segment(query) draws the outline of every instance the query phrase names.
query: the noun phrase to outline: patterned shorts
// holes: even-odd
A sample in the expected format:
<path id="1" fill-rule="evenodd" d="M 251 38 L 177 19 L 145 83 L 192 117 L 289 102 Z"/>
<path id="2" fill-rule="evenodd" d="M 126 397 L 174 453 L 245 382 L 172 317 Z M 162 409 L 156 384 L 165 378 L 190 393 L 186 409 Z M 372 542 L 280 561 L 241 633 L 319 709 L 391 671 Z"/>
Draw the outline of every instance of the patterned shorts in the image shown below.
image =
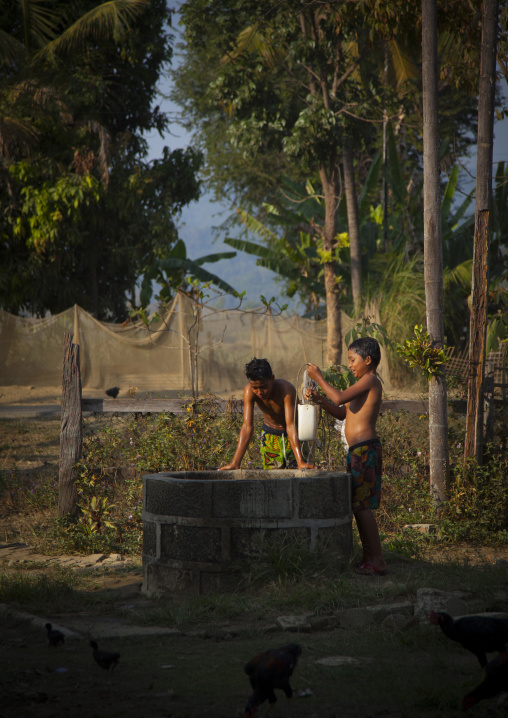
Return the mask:
<path id="1" fill-rule="evenodd" d="M 263 424 L 260 441 L 260 450 L 263 462 L 263 469 L 278 469 L 289 468 L 292 464 L 296 465 L 296 461 L 288 436 L 284 431 L 275 429 Z"/>
<path id="2" fill-rule="evenodd" d="M 347 470 L 351 473 L 352 481 L 352 505 L 353 511 L 378 508 L 380 504 L 382 465 L 382 447 L 379 439 L 373 439 L 350 446 L 347 456 Z"/>

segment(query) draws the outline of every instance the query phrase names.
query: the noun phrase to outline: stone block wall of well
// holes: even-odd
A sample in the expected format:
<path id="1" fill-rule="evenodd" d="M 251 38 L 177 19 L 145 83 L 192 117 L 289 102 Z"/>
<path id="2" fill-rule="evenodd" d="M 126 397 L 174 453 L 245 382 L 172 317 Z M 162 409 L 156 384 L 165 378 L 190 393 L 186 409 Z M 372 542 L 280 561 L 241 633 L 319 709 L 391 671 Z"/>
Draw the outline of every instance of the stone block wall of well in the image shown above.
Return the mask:
<path id="1" fill-rule="evenodd" d="M 217 479 L 217 472 L 170 472 L 144 476 L 143 544 L 144 592 L 150 594 L 171 591 L 188 591 L 199 594 L 232 590 L 251 562 L 262 557 L 268 546 L 278 542 L 292 541 L 313 551 L 318 548 L 333 551 L 340 562 L 346 563 L 352 552 L 352 518 L 349 474 L 344 472 L 294 471 L 270 471 L 270 478 L 256 478 L 260 472 L 238 471 L 227 472 L 228 479 Z"/>

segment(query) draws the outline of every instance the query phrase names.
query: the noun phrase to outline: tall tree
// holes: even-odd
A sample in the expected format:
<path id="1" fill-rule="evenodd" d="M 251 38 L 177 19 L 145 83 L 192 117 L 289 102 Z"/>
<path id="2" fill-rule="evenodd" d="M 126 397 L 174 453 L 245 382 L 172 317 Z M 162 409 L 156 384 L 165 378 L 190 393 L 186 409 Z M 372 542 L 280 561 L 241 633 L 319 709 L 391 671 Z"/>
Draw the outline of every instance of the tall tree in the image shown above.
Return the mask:
<path id="1" fill-rule="evenodd" d="M 475 222 L 470 330 L 468 398 L 466 420 L 465 456 L 474 457 L 481 463 L 484 443 L 483 411 L 487 325 L 488 265 L 489 235 L 491 228 L 490 216 L 492 189 L 492 164 L 495 90 L 496 74 L 496 52 L 498 29 L 499 0 L 483 0 L 482 15 L 483 19 L 478 100 L 478 131 L 476 187 Z"/>
<path id="2" fill-rule="evenodd" d="M 371 92 L 359 72 L 361 62 L 363 78 L 368 77 L 368 49 L 370 45 L 367 8 L 376 14 L 377 3 L 364 0 L 359 3 L 318 1 L 274 4 L 265 1 L 254 4 L 229 0 L 188 0 L 181 8 L 188 53 L 198 52 L 210 43 L 216 26 L 229 34 L 218 40 L 224 48 L 222 56 L 215 59 L 215 73 L 205 89 L 209 104 L 223 108 L 225 120 L 223 139 L 251 159 L 269 148 L 299 163 L 308 176 L 319 179 L 325 213 L 321 238 L 323 273 L 327 313 L 327 359 L 331 364 L 340 362 L 342 353 L 341 302 L 344 294 L 333 258 L 337 231 L 337 213 L 340 195 L 339 167 L 343 141 L 362 143 L 368 123 L 364 123 L 363 133 L 356 132 L 352 114 L 370 117 L 380 108 L 380 94 Z M 181 89 L 183 74 L 178 81 Z"/>
<path id="3" fill-rule="evenodd" d="M 437 0 L 422 0 L 422 53 L 424 188 L 424 263 L 427 329 L 434 346 L 441 348 L 444 342 L 443 315 L 443 273 L 441 223 L 439 147 L 437 27 Z M 449 477 L 449 462 L 448 449 L 446 378 L 444 374 L 432 376 L 429 382 L 429 433 L 430 455 L 430 487 L 432 498 L 437 505 L 446 499 Z"/>
<path id="4" fill-rule="evenodd" d="M 351 276 L 351 286 L 353 299 L 353 303 L 355 314 L 359 313 L 361 307 L 362 293 L 362 286 L 360 226 L 354 171 L 353 153 L 352 148 L 344 145 L 343 155 L 344 182 L 347 210 L 350 250 Z"/>
<path id="5" fill-rule="evenodd" d="M 168 128 L 168 118 L 156 107 L 157 82 L 172 58 L 171 13 L 164 0 L 152 0 L 149 10 L 145 0 L 83 0 L 73 3 L 26 1 L 9 3 L 9 12 L 0 16 L 0 202 L 4 210 L 0 217 L 0 305 L 9 311 L 58 312 L 76 301 L 100 318 L 125 319 L 127 297 L 135 302 L 137 281 L 151 258 L 164 256 L 177 239 L 176 217 L 183 206 L 199 195 L 198 173 L 202 155 L 194 149 L 165 151 L 161 159 L 146 163 L 147 144 L 143 133 Z"/>
<path id="6" fill-rule="evenodd" d="M 326 261 L 337 247 L 337 214 L 343 189 L 338 168 L 344 162 L 343 147 L 354 148 L 356 163 L 355 183 L 363 183 L 380 143 L 383 120 L 396 119 L 399 152 L 405 156 L 407 182 L 414 185 L 412 171 L 419 176 L 421 168 L 421 88 L 414 71 L 421 58 L 408 56 L 417 44 L 421 15 L 413 3 L 400 2 L 380 3 L 375 0 L 329 2 L 296 0 L 291 3 L 270 3 L 266 0 L 187 0 L 181 10 L 186 42 L 182 63 L 176 74 L 176 90 L 172 97 L 184 107 L 184 116 L 198 128 L 198 136 L 206 152 L 208 181 L 222 199 L 229 199 L 263 222 L 269 219 L 261 208 L 264 200 L 272 203 L 282 174 L 303 185 L 309 178 L 322 198 L 326 214 L 322 234 L 312 236 L 322 252 L 323 283 L 327 288 L 328 335 L 337 338 L 339 328 L 332 323 L 333 313 L 350 300 L 350 292 L 331 262 Z M 440 80 L 444 123 L 448 136 L 447 145 L 463 148 L 472 124 L 472 98 L 462 76 L 458 90 L 455 84 L 456 76 L 447 64 Z M 443 0 L 440 9 L 446 17 L 441 50 L 448 63 L 457 57 L 457 44 L 443 41 L 449 35 L 446 23 L 454 27 L 461 0 L 453 0 L 453 13 Z M 422 239 L 411 232 L 401 232 L 401 241 L 419 245 Z M 329 361 L 336 361 L 340 348 L 340 341 L 330 345 Z M 392 182 L 389 195 L 392 206 L 396 199 Z M 357 254 L 352 254 L 356 268 L 361 263 Z M 355 295 L 360 296 L 360 282 L 355 282 Z"/>

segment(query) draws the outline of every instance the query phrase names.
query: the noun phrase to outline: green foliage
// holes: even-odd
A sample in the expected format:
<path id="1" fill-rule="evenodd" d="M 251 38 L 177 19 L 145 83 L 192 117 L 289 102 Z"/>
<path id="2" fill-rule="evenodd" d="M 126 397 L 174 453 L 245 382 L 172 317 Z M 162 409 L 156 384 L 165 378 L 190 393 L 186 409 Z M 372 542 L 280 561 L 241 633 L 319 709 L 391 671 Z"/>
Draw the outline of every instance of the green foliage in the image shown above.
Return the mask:
<path id="1" fill-rule="evenodd" d="M 0 471 L 0 494 L 5 510 L 11 512 L 19 512 L 37 510 L 52 510 L 58 505 L 58 484 L 56 478 L 46 473 L 34 476 L 31 480 L 24 480 L 16 469 L 12 471 Z"/>
<path id="2" fill-rule="evenodd" d="M 82 503 L 78 503 L 80 514 L 79 520 L 82 525 L 85 534 L 90 535 L 99 533 L 104 529 L 114 529 L 114 524 L 108 519 L 114 506 L 109 504 L 108 498 L 104 496 L 100 498 L 95 496 L 82 496 Z"/>
<path id="3" fill-rule="evenodd" d="M 155 473 L 171 470 L 190 471 L 213 470 L 229 461 L 235 449 L 242 420 L 241 413 L 221 413 L 213 395 L 189 402 L 184 414 L 137 415 L 129 418 L 92 419 L 86 424 L 82 458 L 78 465 L 77 490 L 82 513 L 76 520 L 57 519 L 58 487 L 56 474 L 24 481 L 18 473 L 0 472 L 0 500 L 6 512 L 17 515 L 27 514 L 26 534 L 12 534 L 11 540 L 22 540 L 49 554 L 74 552 L 84 554 L 100 552 L 139 555 L 142 547 L 142 472 Z M 428 546 L 441 542 L 476 542 L 486 545 L 506 545 L 508 541 L 508 460 L 506 452 L 506 426 L 497 426 L 496 444 L 489 446 L 484 466 L 463 459 L 464 416 L 453 413 L 449 415 L 450 481 L 449 501 L 436 513 L 429 488 L 429 458 L 428 419 L 423 400 L 421 414 L 385 411 L 378 419 L 377 430 L 383 444 L 383 482 L 381 506 L 376 514 L 385 549 L 407 557 L 423 556 Z M 326 576 L 328 569 L 326 551 L 317 555 L 314 565 L 306 546 L 282 541 L 272 545 L 262 560 L 252 567 L 251 580 L 266 579 L 281 585 L 294 582 L 312 583 L 312 576 Z M 319 428 L 320 448 L 316 447 L 314 459 L 317 466 L 325 470 L 345 470 L 345 449 L 335 428 L 333 417 L 323 413 Z M 263 419 L 256 417 L 254 435 L 243 462 L 244 468 L 260 468 L 262 464 L 258 444 Z M 345 367 L 332 367 L 326 375 L 327 381 L 344 390 L 353 379 Z M 435 524 L 438 533 L 421 534 L 407 525 Z"/>
<path id="4" fill-rule="evenodd" d="M 358 338 L 371 337 L 375 339 L 382 345 L 392 348 L 392 343 L 385 328 L 381 325 L 375 322 L 372 322 L 368 316 L 362 318 L 362 321 L 357 323 L 349 332 L 347 332 L 344 339 L 346 346 L 348 346 Z"/>
<path id="5" fill-rule="evenodd" d="M 14 314 L 26 310 L 43 316 L 47 310 L 57 313 L 77 302 L 100 319 L 125 319 L 127 298 L 136 305 L 136 284 L 151 260 L 163 260 L 177 238 L 176 220 L 183 206 L 199 196 L 198 174 L 203 155 L 196 149 L 164 151 L 162 158 L 146 163 L 147 145 L 143 134 L 167 129 L 169 119 L 155 104 L 158 79 L 172 58 L 171 13 L 164 0 L 151 0 L 149 13 L 144 0 L 115 0 L 105 3 L 93 0 L 76 3 L 45 3 L 29 0 L 10 4 L 10 10 L 0 17 L 1 50 L 0 119 L 2 126 L 0 202 L 5 209 L 0 221 L 0 306 Z"/>
<path id="6" fill-rule="evenodd" d="M 428 380 L 437 375 L 442 375 L 442 367 L 449 359 L 446 354 L 445 348 L 441 349 L 436 348 L 427 331 L 423 329 L 423 325 L 416 325 L 414 328 L 415 339 L 411 340 L 406 340 L 403 345 L 397 343 L 396 350 L 400 356 L 401 355 L 411 368 L 415 368 L 419 369 L 423 377 Z"/>
<path id="7" fill-rule="evenodd" d="M 383 549 L 397 554 L 406 558 L 421 558 L 425 544 L 424 536 L 415 529 L 403 527 L 399 533 L 395 533 L 390 536 L 382 536 Z"/>
<path id="8" fill-rule="evenodd" d="M 13 236 L 25 240 L 28 250 L 34 250 L 40 256 L 51 251 L 62 242 L 65 234 L 67 244 L 73 245 L 80 240 L 77 227 L 87 212 L 96 212 L 102 195 L 100 183 L 91 175 L 80 176 L 74 175 L 61 176 L 54 182 L 44 181 L 41 186 L 32 185 L 31 181 L 35 179 L 33 168 L 26 160 L 10 166 L 9 171 L 11 175 L 23 188 L 21 192 L 24 201 L 19 215 L 13 225 Z"/>
<path id="9" fill-rule="evenodd" d="M 496 288 L 489 291 L 488 300 L 488 321 L 486 345 L 486 350 L 487 354 L 491 351 L 496 351 L 500 349 L 502 344 L 508 343 L 508 289 L 499 284 Z"/>
<path id="10" fill-rule="evenodd" d="M 352 372 L 344 365 L 331 365 L 323 370 L 324 379 L 335 388 L 341 391 L 343 391 L 356 382 L 355 378 Z"/>
<path id="11" fill-rule="evenodd" d="M 0 573 L 0 602 L 5 603 L 32 607 L 40 611 L 43 607 L 47 610 L 58 612 L 68 606 L 73 597 L 74 589 L 81 582 L 75 572 L 55 566 L 46 566 L 44 571 L 35 575 L 22 571 L 18 571 L 14 574 Z"/>
<path id="12" fill-rule="evenodd" d="M 165 256 L 152 261 L 145 268 L 141 288 L 140 301 L 142 308 L 148 306 L 152 297 L 152 284 L 154 280 L 161 288 L 157 298 L 160 302 L 169 303 L 178 289 L 187 290 L 190 286 L 197 289 L 197 294 L 202 302 L 206 298 L 199 286 L 200 282 L 205 283 L 206 289 L 215 284 L 224 293 L 238 297 L 239 295 L 233 287 L 216 275 L 205 270 L 201 265 L 236 257 L 236 252 L 226 252 L 216 253 L 193 260 L 187 257 L 187 250 L 184 242 L 180 238 Z"/>
<path id="13" fill-rule="evenodd" d="M 327 549 L 326 545 L 320 547 L 314 551 L 310 551 L 308 541 L 284 537 L 279 539 L 274 539 L 267 543 L 264 553 L 255 561 L 250 563 L 248 581 L 253 584 L 276 582 L 281 585 L 287 585 L 307 581 L 315 581 L 329 575 L 336 575 L 336 564 L 334 554 Z"/>
<path id="14" fill-rule="evenodd" d="M 486 535 L 496 535 L 499 542 L 508 544 L 508 489 L 506 478 L 508 467 L 508 459 L 505 451 L 500 446 L 490 445 L 486 448 L 485 462 L 480 466 L 474 459 L 461 460 L 461 452 L 457 455 L 457 460 L 452 464 L 450 497 L 444 508 L 440 530 L 452 541 L 472 540 L 481 541 Z M 455 446 L 455 451 L 462 449 L 461 443 Z"/>

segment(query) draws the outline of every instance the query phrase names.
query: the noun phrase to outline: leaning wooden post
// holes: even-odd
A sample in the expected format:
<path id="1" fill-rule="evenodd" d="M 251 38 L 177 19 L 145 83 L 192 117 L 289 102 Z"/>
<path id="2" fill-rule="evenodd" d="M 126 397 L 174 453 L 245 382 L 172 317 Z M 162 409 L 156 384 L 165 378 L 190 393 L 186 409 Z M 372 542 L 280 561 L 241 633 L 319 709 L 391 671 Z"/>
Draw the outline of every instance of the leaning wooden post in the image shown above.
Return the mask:
<path id="1" fill-rule="evenodd" d="M 63 374 L 62 385 L 59 479 L 59 490 L 58 513 L 60 517 L 67 515 L 75 516 L 77 512 L 77 492 L 75 486 L 75 478 L 76 472 L 74 466 L 81 456 L 82 444 L 82 393 L 79 356 L 79 345 L 72 343 L 73 334 L 65 332 L 64 339 Z"/>

